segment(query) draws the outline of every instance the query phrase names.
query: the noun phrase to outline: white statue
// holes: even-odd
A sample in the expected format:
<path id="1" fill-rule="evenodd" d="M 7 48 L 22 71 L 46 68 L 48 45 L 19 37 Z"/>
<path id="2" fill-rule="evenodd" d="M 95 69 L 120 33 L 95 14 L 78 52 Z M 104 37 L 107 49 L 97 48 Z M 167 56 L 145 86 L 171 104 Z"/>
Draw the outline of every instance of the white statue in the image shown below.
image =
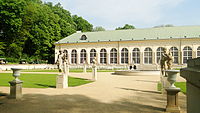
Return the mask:
<path id="1" fill-rule="evenodd" d="M 59 72 L 62 72 L 62 55 L 63 57 L 62 52 L 60 49 L 56 62 Z"/>

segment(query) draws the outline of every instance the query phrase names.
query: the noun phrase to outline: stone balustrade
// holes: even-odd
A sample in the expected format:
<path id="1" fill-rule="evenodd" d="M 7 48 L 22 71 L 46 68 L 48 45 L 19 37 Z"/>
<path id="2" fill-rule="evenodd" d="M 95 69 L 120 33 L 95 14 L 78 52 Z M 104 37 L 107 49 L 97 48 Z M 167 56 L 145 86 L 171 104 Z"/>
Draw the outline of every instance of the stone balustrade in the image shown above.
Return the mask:
<path id="1" fill-rule="evenodd" d="M 0 70 L 11 70 L 11 68 L 15 68 L 30 69 L 57 69 L 57 65 L 49 64 L 8 64 L 4 65 L 0 65 Z"/>
<path id="2" fill-rule="evenodd" d="M 188 60 L 187 64 L 187 68 L 182 68 L 180 72 L 180 75 L 187 80 L 186 86 L 187 88 L 187 112 L 190 113 L 200 113 L 200 106 L 199 108 L 200 102 L 200 58 L 196 58 L 194 59 Z"/>

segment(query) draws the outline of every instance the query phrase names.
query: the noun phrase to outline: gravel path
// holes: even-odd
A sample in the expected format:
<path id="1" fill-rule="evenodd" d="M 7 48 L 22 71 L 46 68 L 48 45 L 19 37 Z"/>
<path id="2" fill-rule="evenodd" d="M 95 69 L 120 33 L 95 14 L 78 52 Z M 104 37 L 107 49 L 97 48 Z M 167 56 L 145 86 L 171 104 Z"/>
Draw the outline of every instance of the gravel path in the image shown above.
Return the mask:
<path id="1" fill-rule="evenodd" d="M 8 99 L 1 96 L 0 101 L 0 113 L 161 113 L 165 111 L 166 103 L 166 95 L 161 94 L 157 90 L 157 84 L 160 78 L 159 72 L 152 72 L 148 71 L 147 75 L 139 76 L 125 76 L 113 75 L 109 72 L 98 72 L 98 81 L 94 82 L 84 85 L 76 87 L 70 87 L 66 89 L 44 88 L 46 89 L 38 88 L 23 88 L 23 99 L 19 100 Z M 185 94 L 179 93 L 180 96 L 179 101 L 182 111 L 185 112 L 186 108 L 186 103 Z M 89 79 L 93 78 L 92 77 L 91 73 L 70 73 L 70 76 L 79 77 Z M 9 93 L 9 87 L 0 87 L 0 93 Z M 185 80 L 178 76 L 178 81 L 183 81 Z"/>

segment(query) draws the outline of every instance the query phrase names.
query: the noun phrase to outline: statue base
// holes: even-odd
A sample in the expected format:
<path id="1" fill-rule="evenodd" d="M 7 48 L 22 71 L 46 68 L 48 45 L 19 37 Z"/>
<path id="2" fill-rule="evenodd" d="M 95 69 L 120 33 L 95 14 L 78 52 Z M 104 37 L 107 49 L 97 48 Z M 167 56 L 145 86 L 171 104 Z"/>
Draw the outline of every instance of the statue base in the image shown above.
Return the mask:
<path id="1" fill-rule="evenodd" d="M 9 98 L 12 99 L 21 99 L 22 97 L 22 84 L 23 82 L 18 79 L 16 80 L 14 80 L 9 82 L 10 84 L 10 94 Z"/>
<path id="2" fill-rule="evenodd" d="M 92 80 L 95 81 L 97 80 L 97 68 L 98 67 L 94 66 L 92 68 L 92 76 L 93 76 Z"/>
<path id="3" fill-rule="evenodd" d="M 61 73 L 63 74 L 58 74 L 57 77 L 56 88 L 68 88 L 68 77 L 66 73 Z"/>
<path id="4" fill-rule="evenodd" d="M 180 88 L 168 88 L 166 89 L 167 93 L 167 101 L 166 112 L 169 112 L 172 113 L 170 112 L 175 113 L 180 113 L 180 108 L 178 102 L 178 93 L 180 92 Z"/>

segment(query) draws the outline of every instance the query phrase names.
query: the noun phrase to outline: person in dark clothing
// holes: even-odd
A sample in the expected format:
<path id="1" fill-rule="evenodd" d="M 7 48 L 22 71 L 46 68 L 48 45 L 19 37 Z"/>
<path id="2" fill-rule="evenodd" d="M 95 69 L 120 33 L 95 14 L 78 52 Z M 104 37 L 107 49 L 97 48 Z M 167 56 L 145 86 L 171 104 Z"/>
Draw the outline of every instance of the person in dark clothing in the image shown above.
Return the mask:
<path id="1" fill-rule="evenodd" d="M 133 67 L 131 66 L 129 66 L 129 68 L 131 71 Z"/>
<path id="2" fill-rule="evenodd" d="M 137 69 L 136 65 L 134 65 L 133 68 L 135 71 Z"/>

